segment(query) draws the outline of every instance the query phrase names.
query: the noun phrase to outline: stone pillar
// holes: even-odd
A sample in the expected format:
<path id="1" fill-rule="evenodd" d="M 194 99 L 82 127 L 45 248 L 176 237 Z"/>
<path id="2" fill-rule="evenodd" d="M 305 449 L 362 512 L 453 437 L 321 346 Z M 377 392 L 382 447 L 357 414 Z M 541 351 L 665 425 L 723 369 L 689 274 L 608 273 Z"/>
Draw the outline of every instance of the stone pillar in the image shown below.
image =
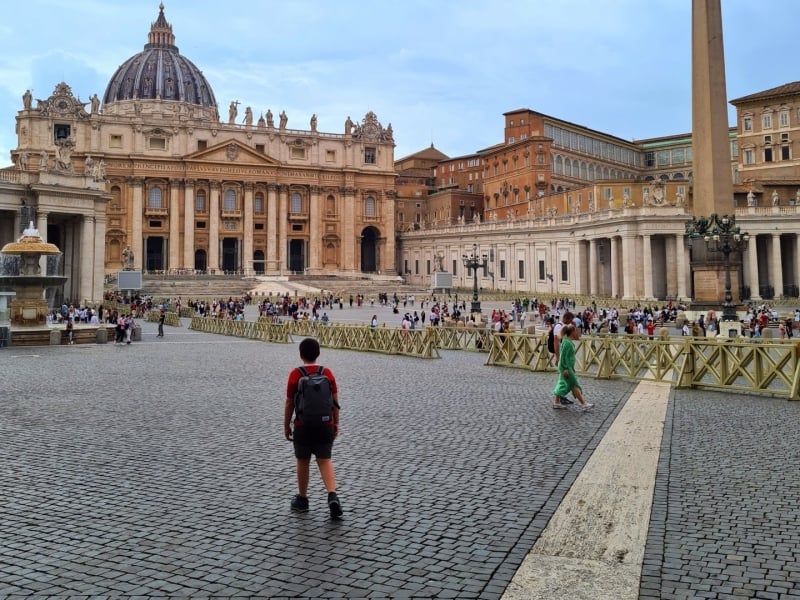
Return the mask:
<path id="1" fill-rule="evenodd" d="M 288 193 L 289 189 L 287 185 L 281 184 L 279 187 L 279 203 L 277 229 L 278 239 L 277 257 L 279 262 L 278 267 L 278 272 L 282 274 L 288 269 L 287 260 L 287 236 L 288 214 Z"/>
<path id="2" fill-rule="evenodd" d="M 643 262 L 642 269 L 644 280 L 643 284 L 644 296 L 647 299 L 653 299 L 653 267 L 651 241 L 651 236 L 647 234 L 643 236 L 643 245 L 642 256 Z"/>
<path id="3" fill-rule="evenodd" d="M 592 295 L 598 295 L 598 281 L 599 277 L 598 266 L 598 248 L 596 239 L 589 239 L 589 293 Z"/>
<path id="4" fill-rule="evenodd" d="M 322 240 L 323 236 L 321 215 L 323 209 L 321 205 L 320 194 L 320 188 L 317 186 L 311 186 L 310 190 L 309 225 L 309 266 L 312 271 L 316 271 L 321 270 L 321 250 L 323 242 Z"/>
<path id="5" fill-rule="evenodd" d="M 355 242 L 356 238 L 355 225 L 356 201 L 356 190 L 352 188 L 345 188 L 343 191 L 343 204 L 342 208 L 344 217 L 343 228 L 341 239 L 342 247 L 342 270 L 351 272 L 355 270 Z"/>
<path id="6" fill-rule="evenodd" d="M 690 273 L 689 266 L 688 249 L 685 244 L 683 235 L 676 235 L 676 252 L 677 274 L 677 295 L 679 299 L 688 299 L 688 294 L 687 284 Z"/>
<path id="7" fill-rule="evenodd" d="M 253 232 L 254 210 L 253 200 L 254 184 L 249 182 L 244 184 L 244 218 L 243 229 L 243 262 L 242 266 L 246 276 L 252 275 L 254 272 L 252 260 L 253 260 Z"/>
<path id="8" fill-rule="evenodd" d="M 209 254 L 208 269 L 219 270 L 219 249 L 220 201 L 220 184 L 217 182 L 211 182 L 209 218 Z"/>
<path id="9" fill-rule="evenodd" d="M 47 232 L 48 212 L 44 211 L 37 211 L 36 215 L 37 219 L 36 223 L 36 227 L 39 232 L 41 239 L 45 242 L 47 242 Z M 47 256 L 41 256 L 39 263 L 41 273 L 47 276 Z"/>
<path id="10" fill-rule="evenodd" d="M 760 283 L 758 266 L 757 235 L 751 235 L 746 252 L 747 256 L 745 280 L 750 287 L 750 297 L 752 301 L 761 300 L 760 293 Z"/>
<path id="11" fill-rule="evenodd" d="M 620 269 L 619 260 L 619 242 L 617 236 L 612 236 L 610 239 L 610 257 L 611 279 L 611 294 L 612 298 L 620 298 L 619 279 L 619 273 Z"/>
<path id="12" fill-rule="evenodd" d="M 780 233 L 773 233 L 771 237 L 771 247 L 770 278 L 774 287 L 774 298 L 781 298 L 783 295 L 783 279 L 782 266 L 781 243 L 781 238 Z"/>
<path id="13" fill-rule="evenodd" d="M 132 182 L 132 207 L 130 215 L 131 217 L 131 239 L 128 244 L 134 253 L 134 259 L 133 266 L 134 270 L 141 270 L 143 263 L 143 244 L 142 231 L 143 209 L 143 192 L 144 180 L 140 178 L 135 178 Z"/>
<path id="14" fill-rule="evenodd" d="M 180 268 L 181 264 L 180 229 L 179 198 L 179 188 L 180 182 L 176 179 L 172 179 L 169 183 L 170 196 L 169 219 L 169 254 L 167 270 Z"/>
<path id="15" fill-rule="evenodd" d="M 195 202 L 194 189 L 195 180 L 186 180 L 184 194 L 184 240 L 183 267 L 189 269 L 194 269 L 194 239 L 195 223 L 194 216 Z"/>
<path id="16" fill-rule="evenodd" d="M 267 245 L 265 269 L 265 274 L 273 274 L 280 271 L 279 266 L 277 248 L 277 227 L 278 219 L 277 196 L 277 190 L 278 186 L 274 184 L 268 184 L 267 203 Z"/>
<path id="17" fill-rule="evenodd" d="M 622 238 L 622 298 L 633 299 L 638 296 L 636 288 L 637 262 L 637 255 L 635 246 L 636 242 L 635 237 L 629 234 L 624 234 Z"/>
<path id="18" fill-rule="evenodd" d="M 80 236 L 80 287 L 77 296 L 77 301 L 91 300 L 93 294 L 94 272 L 94 242 L 95 238 L 94 223 L 94 216 L 84 215 L 83 217 Z"/>
<path id="19" fill-rule="evenodd" d="M 104 260 L 100 259 L 105 256 L 106 219 L 104 202 L 95 212 L 94 247 L 93 266 L 94 272 L 92 294 L 90 299 L 95 303 L 101 302 L 103 298 L 105 277 L 105 267 Z"/>

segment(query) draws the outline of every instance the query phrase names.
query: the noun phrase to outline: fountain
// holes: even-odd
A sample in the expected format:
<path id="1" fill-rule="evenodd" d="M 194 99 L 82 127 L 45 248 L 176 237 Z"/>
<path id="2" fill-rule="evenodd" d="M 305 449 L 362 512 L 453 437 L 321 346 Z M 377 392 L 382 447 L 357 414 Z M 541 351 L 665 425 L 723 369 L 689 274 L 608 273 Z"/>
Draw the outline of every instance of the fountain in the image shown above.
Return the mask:
<path id="1" fill-rule="evenodd" d="M 6 244 L 0 251 L 0 327 L 3 321 L 9 321 L 12 329 L 43 329 L 47 327 L 48 304 L 45 295 L 46 290 L 63 285 L 67 277 L 41 273 L 40 260 L 41 256 L 60 255 L 60 250 L 55 245 L 43 241 L 38 231 L 31 221 L 29 227 L 23 231 L 23 235 L 17 241 Z M 6 308 L 7 296 L 13 296 L 10 305 Z"/>

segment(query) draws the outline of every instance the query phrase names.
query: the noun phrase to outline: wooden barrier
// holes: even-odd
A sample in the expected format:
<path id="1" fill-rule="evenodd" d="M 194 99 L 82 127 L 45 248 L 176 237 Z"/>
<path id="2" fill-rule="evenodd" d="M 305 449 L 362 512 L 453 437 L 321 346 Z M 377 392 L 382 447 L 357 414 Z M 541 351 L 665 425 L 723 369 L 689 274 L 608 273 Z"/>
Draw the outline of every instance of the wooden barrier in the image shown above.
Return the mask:
<path id="1" fill-rule="evenodd" d="M 175 312 L 165 311 L 165 319 L 164 324 L 171 326 L 181 327 L 182 325 L 179 315 Z M 160 310 L 153 309 L 147 312 L 146 321 L 158 323 L 160 318 Z"/>

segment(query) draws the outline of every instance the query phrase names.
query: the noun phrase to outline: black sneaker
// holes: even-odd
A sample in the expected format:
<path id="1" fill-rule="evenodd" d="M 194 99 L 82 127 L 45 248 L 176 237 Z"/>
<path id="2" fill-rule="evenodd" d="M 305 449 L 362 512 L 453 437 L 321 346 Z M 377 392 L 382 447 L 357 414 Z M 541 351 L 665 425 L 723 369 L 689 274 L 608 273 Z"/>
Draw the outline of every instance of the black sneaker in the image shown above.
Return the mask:
<path id="1" fill-rule="evenodd" d="M 566 397 L 559 397 L 559 402 L 563 405 L 569 405 L 574 404 L 574 401 Z"/>
<path id="2" fill-rule="evenodd" d="M 291 510 L 295 512 L 299 512 L 303 513 L 308 512 L 309 508 L 309 502 L 307 497 L 303 497 L 298 494 L 293 499 L 291 503 Z"/>
<path id="3" fill-rule="evenodd" d="M 328 504 L 330 512 L 331 518 L 336 520 L 340 518 L 343 513 L 339 499 L 335 492 L 329 492 L 328 497 Z"/>

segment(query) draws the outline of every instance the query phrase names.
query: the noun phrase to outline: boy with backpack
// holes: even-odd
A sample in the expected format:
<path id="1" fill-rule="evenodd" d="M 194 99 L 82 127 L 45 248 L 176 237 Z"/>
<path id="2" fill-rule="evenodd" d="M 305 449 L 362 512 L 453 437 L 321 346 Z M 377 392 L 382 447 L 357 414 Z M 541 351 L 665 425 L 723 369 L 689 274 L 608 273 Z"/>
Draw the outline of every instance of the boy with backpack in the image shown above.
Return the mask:
<path id="1" fill-rule="evenodd" d="M 332 519 L 339 519 L 343 513 L 336 491 L 335 469 L 331 458 L 333 442 L 338 433 L 339 413 L 338 390 L 335 378 L 330 369 L 315 364 L 320 352 L 319 342 L 312 338 L 305 338 L 299 345 L 299 351 L 303 366 L 295 368 L 289 373 L 284 411 L 284 431 L 286 439 L 293 442 L 296 462 L 298 493 L 291 502 L 291 509 L 296 512 L 309 512 L 308 492 L 311 454 L 315 456 L 322 479 L 328 494 L 327 502 Z"/>

